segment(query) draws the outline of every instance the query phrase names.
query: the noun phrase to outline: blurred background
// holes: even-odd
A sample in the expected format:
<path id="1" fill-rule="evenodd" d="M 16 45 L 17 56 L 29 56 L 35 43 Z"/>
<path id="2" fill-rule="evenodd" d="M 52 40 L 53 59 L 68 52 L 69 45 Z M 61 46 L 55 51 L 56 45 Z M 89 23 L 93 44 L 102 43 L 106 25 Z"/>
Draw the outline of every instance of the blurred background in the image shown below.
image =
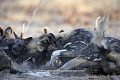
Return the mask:
<path id="1" fill-rule="evenodd" d="M 76 28 L 93 28 L 95 25 L 95 21 L 98 16 L 102 16 L 106 13 L 108 13 L 110 16 L 110 24 L 109 28 L 107 32 L 112 36 L 119 38 L 120 38 L 120 0 L 0 0 L 0 26 L 4 29 L 9 26 L 12 27 L 15 32 L 19 35 L 20 35 L 20 33 L 24 31 L 24 36 L 25 37 L 32 36 L 36 37 L 41 35 L 43 32 L 44 27 L 48 27 L 48 32 L 57 33 L 62 29 L 67 31 L 72 30 Z M 23 31 L 23 24 L 25 27 L 25 29 Z"/>

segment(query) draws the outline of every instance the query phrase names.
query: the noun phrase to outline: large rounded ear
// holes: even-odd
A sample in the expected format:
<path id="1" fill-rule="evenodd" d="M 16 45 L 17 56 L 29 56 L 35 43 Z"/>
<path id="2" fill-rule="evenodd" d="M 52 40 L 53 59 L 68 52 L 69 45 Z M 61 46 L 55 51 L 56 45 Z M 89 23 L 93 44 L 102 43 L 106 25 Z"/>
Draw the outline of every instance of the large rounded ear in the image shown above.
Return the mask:
<path id="1" fill-rule="evenodd" d="M 17 38 L 18 38 L 18 36 L 14 31 L 13 34 L 14 32 L 14 37 Z"/>
<path id="2" fill-rule="evenodd" d="M 11 35 L 13 31 L 11 27 L 9 27 L 5 29 L 5 34 L 3 35 L 7 36 L 10 36 Z"/>
<path id="3" fill-rule="evenodd" d="M 3 32 L 4 33 L 2 28 L 0 26 L 0 36 L 3 36 Z"/>
<path id="4" fill-rule="evenodd" d="M 54 34 L 50 33 L 49 32 L 48 37 L 50 40 L 55 40 L 55 38 Z"/>
<path id="5" fill-rule="evenodd" d="M 30 42 L 33 38 L 31 37 L 29 37 L 23 40 L 25 40 L 25 44 L 26 43 Z"/>
<path id="6" fill-rule="evenodd" d="M 55 44 L 56 39 L 54 35 L 55 34 L 49 33 L 48 36 L 50 43 Z"/>

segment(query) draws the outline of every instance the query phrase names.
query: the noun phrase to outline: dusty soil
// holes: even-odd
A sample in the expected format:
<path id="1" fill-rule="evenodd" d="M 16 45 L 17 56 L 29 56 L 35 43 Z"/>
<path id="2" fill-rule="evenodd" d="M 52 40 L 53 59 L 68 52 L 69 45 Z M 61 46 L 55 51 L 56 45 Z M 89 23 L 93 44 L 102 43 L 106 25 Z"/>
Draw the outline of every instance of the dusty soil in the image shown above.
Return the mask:
<path id="1" fill-rule="evenodd" d="M 73 72 L 69 73 L 65 72 L 67 73 L 55 73 L 57 74 L 53 73 L 55 74 L 51 73 L 51 74 L 48 72 L 47 71 L 44 75 L 39 73 L 39 75 L 27 74 L 23 73 L 25 74 L 14 74 L 4 73 L 0 73 L 0 80 L 119 80 L 120 78 L 120 76 L 118 75 L 112 75 L 114 76 L 106 75 L 107 76 L 103 75 L 91 75 L 80 73 L 71 73 Z"/>

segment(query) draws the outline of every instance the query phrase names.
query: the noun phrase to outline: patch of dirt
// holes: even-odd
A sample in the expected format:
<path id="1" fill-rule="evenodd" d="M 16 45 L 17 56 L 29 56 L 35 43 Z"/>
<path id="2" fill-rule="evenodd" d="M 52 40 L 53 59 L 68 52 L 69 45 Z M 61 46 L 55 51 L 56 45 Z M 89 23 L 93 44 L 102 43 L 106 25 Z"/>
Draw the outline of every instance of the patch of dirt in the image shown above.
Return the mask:
<path id="1" fill-rule="evenodd" d="M 31 72 L 32 74 L 25 73 L 21 74 L 9 74 L 8 72 L 0 73 L 0 80 L 119 80 L 120 79 L 120 75 L 111 75 L 113 76 L 108 75 L 104 76 L 106 75 L 91 75 L 81 72 L 76 72 L 78 73 L 74 72 L 69 72 L 55 73 L 51 73 L 47 71 L 48 72 L 40 72 L 39 71 L 39 75 L 35 75 L 38 74 L 38 72 Z M 40 74 L 41 73 L 43 74 Z M 41 76 L 42 75 L 44 76 Z"/>

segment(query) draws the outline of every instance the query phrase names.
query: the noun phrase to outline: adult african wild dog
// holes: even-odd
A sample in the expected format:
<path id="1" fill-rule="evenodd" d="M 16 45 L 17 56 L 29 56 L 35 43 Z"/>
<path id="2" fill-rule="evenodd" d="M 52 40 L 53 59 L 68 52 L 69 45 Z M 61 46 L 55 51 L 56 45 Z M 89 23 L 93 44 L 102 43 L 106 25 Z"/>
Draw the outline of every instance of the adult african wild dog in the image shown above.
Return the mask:
<path id="1" fill-rule="evenodd" d="M 0 37 L 1 41 L 0 39 L 1 43 L 0 45 L 4 47 L 5 46 L 7 47 L 4 49 L 8 49 L 8 46 L 10 49 L 13 42 L 14 42 L 12 36 L 11 38 L 12 32 L 12 28 L 10 27 L 6 28 L 5 31 L 0 27 L 0 32 L 1 36 L 0 34 L 1 39 Z"/>
<path id="2" fill-rule="evenodd" d="M 4 32 L 3 30 L 0 26 L 0 70 L 7 69 L 11 70 L 10 71 L 10 73 L 16 73 L 20 72 L 18 71 L 13 63 L 13 62 L 9 56 L 11 55 L 11 48 L 13 41 L 13 39 L 9 36 L 12 34 L 12 30 L 11 27 L 8 27 Z"/>
<path id="3" fill-rule="evenodd" d="M 31 39 L 32 41 L 32 37 L 29 37 L 25 39 L 24 40 L 21 33 L 20 37 L 14 32 L 13 31 L 15 39 L 14 41 L 14 45 L 12 47 L 13 54 L 15 55 L 15 59 L 14 59 L 17 63 L 21 63 L 25 60 L 27 60 L 25 59 L 29 57 L 29 53 L 28 55 L 26 51 L 25 53 L 26 47 L 26 46 L 30 41 Z"/>
<path id="4" fill-rule="evenodd" d="M 53 52 L 51 58 L 49 65 L 54 65 L 56 59 L 60 59 L 60 57 L 72 57 L 74 58 L 64 64 L 61 64 L 61 68 L 58 69 L 72 69 L 78 67 L 78 66 L 81 67 L 86 68 L 84 67 L 90 68 L 91 66 L 95 68 L 102 68 L 104 72 L 109 73 L 116 73 L 120 74 L 119 63 L 120 65 L 120 60 L 119 56 L 120 50 L 120 40 L 110 37 L 106 37 L 105 34 L 105 32 L 107 28 L 109 20 L 109 17 L 106 15 L 96 21 L 98 25 L 96 27 L 95 32 L 94 30 L 93 35 L 91 32 L 81 29 L 74 30 L 71 34 L 70 38 L 68 38 L 66 45 L 64 47 L 65 50 L 58 50 Z M 82 34 L 84 35 L 80 35 L 80 31 Z"/>
<path id="5" fill-rule="evenodd" d="M 78 51 L 89 44 L 92 38 L 92 33 L 90 31 L 83 28 L 79 29 L 76 29 L 72 31 L 68 32 L 63 32 L 55 36 L 59 39 L 59 37 L 61 41 L 59 42 L 62 44 L 63 48 L 58 50 L 54 51 L 51 57 L 51 59 L 49 65 L 53 66 L 57 67 L 56 68 L 61 66 L 69 60 L 75 58 L 78 54 L 79 56 L 79 52 Z M 66 53 L 67 54 L 63 55 L 62 54 Z M 76 52 L 75 54 L 73 53 Z"/>
<path id="6" fill-rule="evenodd" d="M 0 49 L 4 50 L 7 54 L 7 55 L 11 57 L 11 58 L 15 56 L 12 54 L 12 47 L 14 43 L 14 38 L 11 37 L 13 31 L 11 27 L 7 27 L 5 30 L 5 32 L 1 27 L 0 30 L 1 36 L 0 45 Z"/>

